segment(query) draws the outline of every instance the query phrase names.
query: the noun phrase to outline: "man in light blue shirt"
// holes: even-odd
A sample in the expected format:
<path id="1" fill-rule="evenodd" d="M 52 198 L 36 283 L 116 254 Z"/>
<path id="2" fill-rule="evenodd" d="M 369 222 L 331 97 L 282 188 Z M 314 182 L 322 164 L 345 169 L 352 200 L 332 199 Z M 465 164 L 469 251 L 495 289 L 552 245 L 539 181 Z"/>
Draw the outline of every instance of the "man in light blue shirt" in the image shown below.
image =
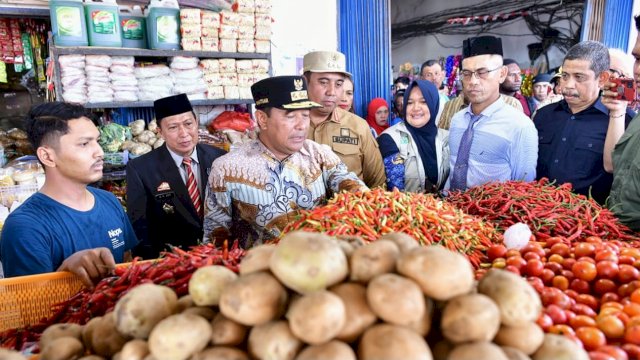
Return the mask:
<path id="1" fill-rule="evenodd" d="M 538 150 L 538 141 L 537 132 L 533 122 L 522 113 L 504 103 L 500 97 L 499 88 L 501 82 L 505 80 L 508 69 L 502 65 L 502 47 L 501 40 L 492 36 L 483 36 L 465 40 L 463 46 L 462 76 L 464 92 L 471 105 L 453 116 L 449 137 L 451 175 L 446 186 L 449 190 L 462 190 L 494 181 L 522 180 L 531 181 L 535 179 Z"/>

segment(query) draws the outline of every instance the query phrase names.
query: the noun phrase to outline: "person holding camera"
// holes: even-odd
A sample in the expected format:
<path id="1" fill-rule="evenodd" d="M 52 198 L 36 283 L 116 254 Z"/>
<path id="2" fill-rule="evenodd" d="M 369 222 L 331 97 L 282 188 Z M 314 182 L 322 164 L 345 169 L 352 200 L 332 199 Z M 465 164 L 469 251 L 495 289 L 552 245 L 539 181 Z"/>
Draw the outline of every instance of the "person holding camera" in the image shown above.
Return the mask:
<path id="1" fill-rule="evenodd" d="M 604 154 L 603 159 L 605 171 L 613 174 L 613 181 L 608 206 L 618 218 L 622 222 L 636 232 L 640 231 L 640 116 L 635 116 L 627 128 L 625 111 L 628 115 L 628 101 L 619 99 L 618 82 L 609 81 L 604 88 L 602 102 L 609 110 L 609 122 L 604 147 Z M 636 87 L 640 82 L 640 37 L 637 37 L 632 53 L 636 60 L 633 69 Z M 640 16 L 635 16 L 636 29 L 640 30 Z"/>
<path id="2" fill-rule="evenodd" d="M 625 128 L 631 119 L 631 112 L 610 112 L 600 99 L 600 92 L 610 77 L 608 48 L 601 43 L 594 41 L 584 41 L 573 46 L 565 56 L 562 67 L 562 91 L 564 99 L 556 103 L 550 104 L 539 109 L 533 119 L 539 135 L 539 150 L 536 174 L 538 179 L 545 177 L 560 184 L 571 183 L 575 192 L 593 197 L 597 202 L 604 204 L 610 192 L 614 177 L 604 168 L 603 155 L 610 117 L 615 117 L 624 123 Z"/>

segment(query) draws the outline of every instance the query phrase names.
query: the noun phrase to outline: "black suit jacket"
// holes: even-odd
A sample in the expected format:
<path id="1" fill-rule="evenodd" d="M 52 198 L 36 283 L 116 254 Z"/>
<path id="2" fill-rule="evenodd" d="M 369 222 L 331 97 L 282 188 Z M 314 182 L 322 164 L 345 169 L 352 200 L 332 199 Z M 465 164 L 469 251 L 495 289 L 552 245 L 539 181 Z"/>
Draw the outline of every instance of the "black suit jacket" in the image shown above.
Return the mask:
<path id="1" fill-rule="evenodd" d="M 186 186 L 173 159 L 165 145 L 131 161 L 127 164 L 126 176 L 127 182 L 127 212 L 136 234 L 140 242 L 133 252 L 134 256 L 140 256 L 145 259 L 157 258 L 161 250 L 167 249 L 167 244 L 187 248 L 196 244 L 202 240 L 203 236 L 202 220 L 198 217 L 197 212 L 188 194 Z M 204 204 L 206 186 L 212 163 L 218 157 L 224 154 L 224 151 L 208 145 L 198 144 L 196 148 L 200 169 L 200 183 L 202 187 L 201 199 Z"/>

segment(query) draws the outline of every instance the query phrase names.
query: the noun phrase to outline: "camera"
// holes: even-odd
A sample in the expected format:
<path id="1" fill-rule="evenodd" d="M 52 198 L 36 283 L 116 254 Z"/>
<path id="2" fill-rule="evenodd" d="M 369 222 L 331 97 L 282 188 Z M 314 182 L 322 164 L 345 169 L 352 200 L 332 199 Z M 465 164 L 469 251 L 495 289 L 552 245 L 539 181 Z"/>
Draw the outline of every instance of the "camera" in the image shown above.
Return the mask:
<path id="1" fill-rule="evenodd" d="M 617 78 L 609 80 L 617 85 L 609 90 L 613 91 L 617 93 L 616 100 L 625 100 L 631 102 L 636 101 L 636 84 L 634 79 L 628 78 Z"/>

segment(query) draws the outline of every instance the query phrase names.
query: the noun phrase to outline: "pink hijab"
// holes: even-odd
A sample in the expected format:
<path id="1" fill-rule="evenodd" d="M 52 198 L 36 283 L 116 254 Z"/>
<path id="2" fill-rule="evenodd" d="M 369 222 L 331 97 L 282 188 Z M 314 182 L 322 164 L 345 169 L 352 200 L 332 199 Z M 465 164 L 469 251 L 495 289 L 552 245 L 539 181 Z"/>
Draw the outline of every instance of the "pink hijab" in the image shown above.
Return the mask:
<path id="1" fill-rule="evenodd" d="M 367 115 L 366 119 L 370 127 L 376 132 L 378 137 L 383 131 L 389 127 L 387 121 L 387 125 L 383 126 L 378 125 L 375 118 L 377 110 L 381 107 L 387 107 L 389 110 L 389 106 L 386 100 L 381 98 L 374 98 L 368 105 Z"/>

